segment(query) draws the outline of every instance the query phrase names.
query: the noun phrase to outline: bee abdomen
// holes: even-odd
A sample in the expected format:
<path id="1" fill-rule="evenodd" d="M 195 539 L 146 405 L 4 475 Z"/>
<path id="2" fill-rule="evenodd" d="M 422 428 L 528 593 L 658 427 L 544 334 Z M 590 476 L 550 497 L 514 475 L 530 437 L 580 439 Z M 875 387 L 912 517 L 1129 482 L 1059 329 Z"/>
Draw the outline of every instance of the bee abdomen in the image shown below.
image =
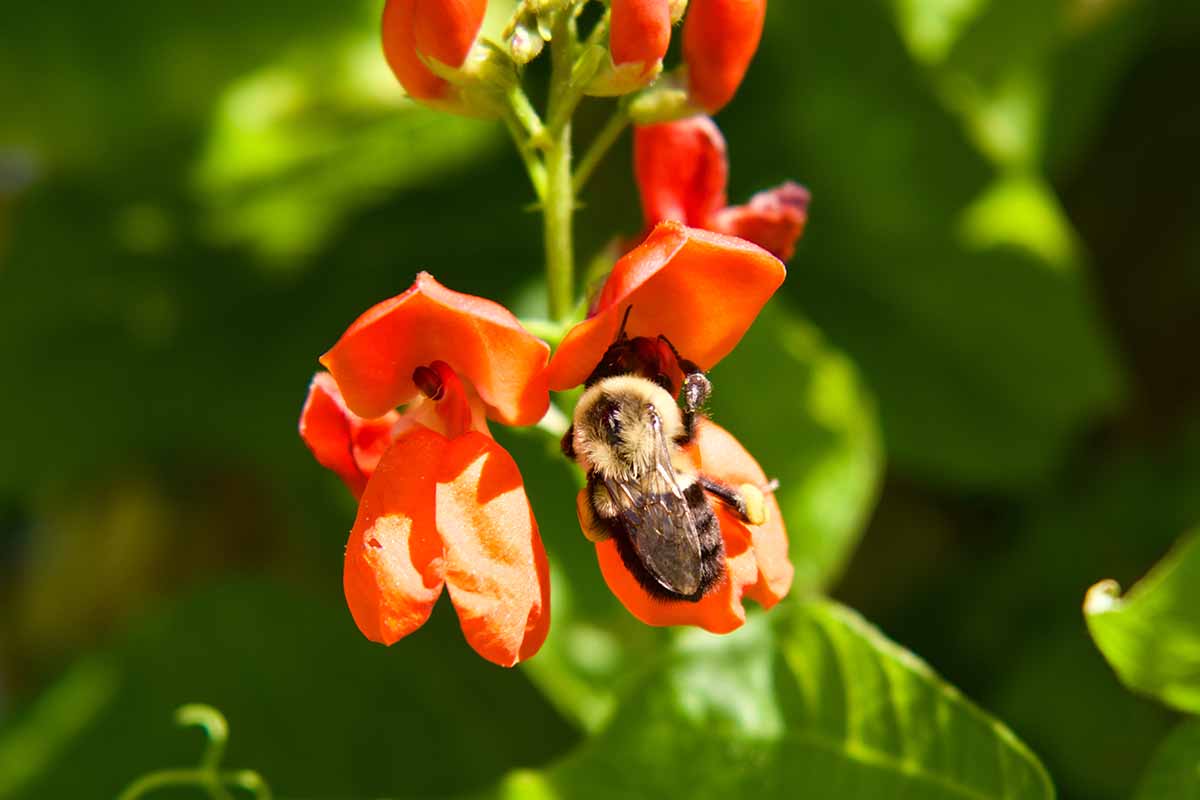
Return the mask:
<path id="1" fill-rule="evenodd" d="M 705 596 L 721 579 L 725 571 L 723 542 L 718 522 L 707 497 L 699 483 L 693 483 L 684 490 L 684 497 L 689 506 L 698 535 L 701 553 L 698 587 L 695 593 L 688 595 L 679 594 L 664 587 L 642 562 L 636 551 L 628 531 L 617 517 L 604 521 L 610 527 L 619 553 L 626 567 L 639 583 L 650 595 L 665 600 L 697 602 Z"/>

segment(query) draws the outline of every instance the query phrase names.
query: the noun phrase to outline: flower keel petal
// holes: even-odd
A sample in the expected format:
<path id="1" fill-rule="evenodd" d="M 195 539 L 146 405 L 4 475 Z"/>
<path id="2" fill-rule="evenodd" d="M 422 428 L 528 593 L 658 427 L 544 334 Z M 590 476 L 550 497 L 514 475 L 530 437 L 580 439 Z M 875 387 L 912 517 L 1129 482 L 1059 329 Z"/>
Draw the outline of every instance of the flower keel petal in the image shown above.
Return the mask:
<path id="1" fill-rule="evenodd" d="M 446 583 L 467 641 L 480 655 L 502 666 L 511 666 L 535 654 L 544 642 L 549 626 L 549 575 L 545 553 L 517 466 L 508 453 L 493 440 L 475 431 L 452 440 L 444 457 L 436 486 L 436 512 L 438 529 L 444 543 Z"/>
<path id="2" fill-rule="evenodd" d="M 368 639 L 389 645 L 417 629 L 427 620 L 441 592 L 443 581 L 442 545 L 434 523 L 436 472 L 449 442 L 442 435 L 418 426 L 395 442 L 381 460 L 363 494 L 346 550 L 343 581 L 347 602 L 357 626 Z"/>

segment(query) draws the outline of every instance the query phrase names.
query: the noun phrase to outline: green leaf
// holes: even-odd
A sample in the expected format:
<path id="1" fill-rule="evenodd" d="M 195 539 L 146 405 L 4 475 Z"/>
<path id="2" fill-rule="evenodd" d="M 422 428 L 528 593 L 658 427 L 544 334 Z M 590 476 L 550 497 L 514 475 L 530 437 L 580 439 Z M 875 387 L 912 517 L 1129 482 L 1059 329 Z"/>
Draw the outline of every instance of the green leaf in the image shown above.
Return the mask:
<path id="1" fill-rule="evenodd" d="M 710 408 L 712 419 L 734 434 L 760 463 L 768 475 L 781 481 L 777 495 L 789 534 L 791 559 L 797 571 L 792 592 L 805 593 L 828 588 L 850 557 L 873 505 L 882 470 L 883 457 L 874 404 L 850 359 L 829 345 L 819 331 L 779 299 L 766 307 L 734 352 L 710 372 L 714 390 Z"/>
<path id="2" fill-rule="evenodd" d="M 1092 637 L 1121 680 L 1133 690 L 1152 696 L 1177 709 L 1200 714 L 1200 535 L 1191 534 L 1122 598 L 1117 582 L 1108 580 L 1096 584 L 1088 591 L 1084 606 L 1085 617 Z"/>
<path id="3" fill-rule="evenodd" d="M 693 631 L 681 636 L 603 732 L 548 770 L 511 775 L 494 794 L 504 798 L 716 797 L 873 799 L 898 797 L 984 800 L 988 798 L 1052 798 L 1055 792 L 1043 767 L 1009 730 L 973 705 L 912 654 L 893 644 L 854 612 L 827 601 L 809 601 L 758 617 L 736 634 L 721 638 Z"/>
<path id="4" fill-rule="evenodd" d="M 1177 727 L 1160 747 L 1140 784 L 1134 800 L 1200 800 L 1200 720 L 1190 720 Z"/>
<path id="5" fill-rule="evenodd" d="M 452 174 L 468 172 L 480 159 L 494 155 L 501 140 L 499 125 L 438 113 L 407 101 L 378 51 L 375 25 L 357 35 L 332 37 L 298 49 L 232 84 L 222 96 L 195 178 L 200 197 L 208 212 L 207 228 L 217 243 L 246 243 L 264 262 L 277 267 L 293 267 L 328 243 L 351 214 L 380 203 L 391 193 L 418 190 Z"/>
<path id="6" fill-rule="evenodd" d="M 23 145 L 57 171 L 66 168 L 119 166 L 135 175 L 145 168 L 145 157 L 160 150 L 190 150 L 195 126 L 208 111 L 221 86 L 262 62 L 264 53 L 275 52 L 304 39 L 371 25 L 378 13 L 366 3 L 331 4 L 314 0 L 268 0 L 251 4 L 228 0 L 189 0 L 168 4 L 142 0 L 129 0 L 113 7 L 32 4 L 6 16 L 0 35 L 0 138 L 7 145 Z"/>
<path id="7" fill-rule="evenodd" d="M 764 115 L 723 117 L 735 182 L 731 198 L 791 176 L 812 190 L 811 220 L 783 290 L 835 345 L 849 353 L 877 397 L 889 460 L 907 476 L 976 489 L 1020 490 L 1044 484 L 1059 468 L 1080 431 L 1117 407 L 1123 382 L 1089 286 L 1085 256 L 1040 164 L 1046 61 L 1055 40 L 1043 32 L 1017 37 L 1017 65 L 1008 69 L 1003 44 L 1022 26 L 1038 26 L 1050 10 L 1020 3 L 937 3 L 948 50 L 935 67 L 915 58 L 891 11 L 879 3 L 821 1 L 773 5 L 764 47 L 732 108 L 763 109 Z M 786 74 L 783 85 L 762 78 Z"/>
<path id="8" fill-rule="evenodd" d="M 111 646 L 86 658 L 0 735 L 0 797 L 112 797 L 135 777 L 159 769 L 196 763 L 200 734 L 180 734 L 171 727 L 171 711 L 184 703 L 205 702 L 220 710 L 229 722 L 229 743 L 224 763 L 255 769 L 282 796 L 367 797 L 400 790 L 411 796 L 443 795 L 488 785 L 513 768 L 537 766 L 566 751 L 577 735 L 548 705 L 520 671 L 499 668 L 478 657 L 464 641 L 450 604 L 441 602 L 424 628 L 390 648 L 369 642 L 357 631 L 346 609 L 261 579 L 203 589 L 136 624 Z"/>

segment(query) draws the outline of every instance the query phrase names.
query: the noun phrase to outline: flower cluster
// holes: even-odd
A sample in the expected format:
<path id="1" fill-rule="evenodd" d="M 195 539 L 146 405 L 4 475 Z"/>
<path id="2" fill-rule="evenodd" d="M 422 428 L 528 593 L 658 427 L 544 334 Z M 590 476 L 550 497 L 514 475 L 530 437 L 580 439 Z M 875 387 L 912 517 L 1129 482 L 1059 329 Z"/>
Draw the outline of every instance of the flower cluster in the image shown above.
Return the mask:
<path id="1" fill-rule="evenodd" d="M 611 0 L 609 20 L 609 64 L 588 79 L 587 93 L 599 95 L 623 95 L 652 83 L 660 74 L 670 45 L 673 25 L 683 20 L 683 62 L 677 78 L 685 86 L 689 109 L 713 114 L 731 101 L 746 74 L 761 39 L 766 13 L 766 0 Z M 467 63 L 483 64 L 496 52 L 480 40 L 487 7 L 487 0 L 387 0 L 382 17 L 383 50 L 390 68 L 411 97 L 435 106 L 464 113 L 480 112 L 462 101 L 456 84 L 486 81 L 480 69 Z M 508 52 L 514 65 L 522 65 L 542 51 L 543 24 L 537 18 L 556 6 L 554 0 L 526 1 L 521 7 L 533 6 L 534 25 L 519 24 L 525 15 L 520 9 L 508 36 Z"/>
<path id="2" fill-rule="evenodd" d="M 609 0 L 609 12 L 584 43 L 576 38 L 575 20 L 584 0 L 522 0 L 505 35 L 509 60 L 496 72 L 497 44 L 480 40 L 487 0 L 387 0 L 383 18 L 384 54 L 410 96 L 448 111 L 506 113 L 543 204 L 567 210 L 547 213 L 547 259 L 571 270 L 570 238 L 549 228 L 569 221 L 575 198 L 571 175 L 550 182 L 546 172 L 570 164 L 569 111 L 582 95 L 654 91 L 676 22 L 683 20 L 683 63 L 673 79 L 686 98 L 670 121 L 639 125 L 634 132 L 635 174 L 647 228 L 613 266 L 583 320 L 563 330 L 556 351 L 528 331 L 510 311 L 492 301 L 450 290 L 423 272 L 406 292 L 366 310 L 323 357 L 301 413 L 299 433 L 320 464 L 336 473 L 360 502 L 344 555 L 344 591 L 352 617 L 368 639 L 390 645 L 423 625 L 445 587 L 468 642 L 482 657 L 508 667 L 535 654 L 548 634 L 550 601 L 547 557 L 518 466 L 490 434 L 489 424 L 528 426 L 550 419 L 551 394 L 598 381 L 605 370 L 620 381 L 641 380 L 663 401 L 636 403 L 655 420 L 666 398 L 687 395 L 685 432 L 659 441 L 661 472 L 681 471 L 703 516 L 709 558 L 719 563 L 699 590 L 663 591 L 632 570 L 621 539 L 595 533 L 593 479 L 576 499 L 581 527 L 595 548 L 601 575 L 615 596 L 635 617 L 650 625 L 695 625 L 714 632 L 730 632 L 746 620 L 745 597 L 770 608 L 787 594 L 793 577 L 785 528 L 767 475 L 734 436 L 697 412 L 709 385 L 703 374 L 731 352 L 786 276 L 785 266 L 807 221 L 808 192 L 791 182 L 754 196 L 746 205 L 728 206 L 725 139 L 708 116 L 733 98 L 762 35 L 766 0 Z M 551 83 L 551 114 L 546 124 L 519 103 L 520 89 L 503 91 L 504 106 L 478 102 L 505 69 L 530 61 L 553 34 L 556 52 Z M 638 500 L 606 486 L 610 521 L 637 510 Z M 610 354 L 623 342 L 633 354 L 648 352 L 655 367 L 644 375 Z M 607 34 L 606 65 L 593 55 Z M 660 367 L 693 379 L 692 389 Z M 680 485 L 667 483 L 682 501 Z"/>

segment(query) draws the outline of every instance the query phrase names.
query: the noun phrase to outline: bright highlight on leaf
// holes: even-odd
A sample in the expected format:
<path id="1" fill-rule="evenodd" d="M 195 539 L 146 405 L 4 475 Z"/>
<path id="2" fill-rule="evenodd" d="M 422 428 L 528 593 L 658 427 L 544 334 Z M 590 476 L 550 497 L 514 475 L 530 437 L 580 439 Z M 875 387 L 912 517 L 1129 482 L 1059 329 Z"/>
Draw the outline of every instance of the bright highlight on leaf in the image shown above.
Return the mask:
<path id="1" fill-rule="evenodd" d="M 1185 712 L 1200 713 L 1200 535 L 1192 533 L 1144 578 L 1122 597 L 1116 581 L 1106 580 L 1096 584 L 1088 591 L 1084 604 L 1084 616 L 1093 639 L 1120 679 L 1131 689 L 1151 696 L 1172 707 Z"/>

